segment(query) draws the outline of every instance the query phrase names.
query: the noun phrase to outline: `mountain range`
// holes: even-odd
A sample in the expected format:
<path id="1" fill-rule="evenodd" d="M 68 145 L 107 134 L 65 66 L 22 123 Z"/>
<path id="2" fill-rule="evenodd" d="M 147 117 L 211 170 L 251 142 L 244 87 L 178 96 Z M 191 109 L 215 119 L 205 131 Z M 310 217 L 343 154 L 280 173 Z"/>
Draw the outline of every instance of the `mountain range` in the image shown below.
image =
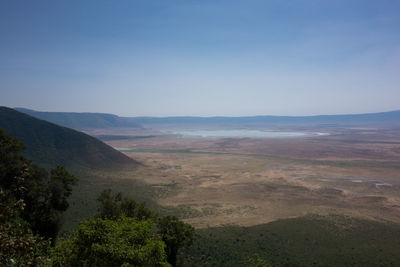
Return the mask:
<path id="1" fill-rule="evenodd" d="M 226 117 L 221 116 L 213 117 L 195 117 L 191 116 L 175 117 L 121 117 L 112 114 L 98 113 L 81 113 L 59 112 L 42 112 L 21 108 L 16 108 L 17 110 L 25 113 L 37 118 L 67 127 L 80 130 L 90 129 L 123 128 L 133 128 L 150 127 L 154 125 L 244 125 L 248 126 L 253 125 L 305 125 L 328 126 L 370 125 L 374 125 L 400 127 L 400 110 L 394 111 L 376 113 L 356 114 L 334 115 L 302 116 L 258 116 Z"/>
<path id="2" fill-rule="evenodd" d="M 4 129 L 6 133 L 16 137 L 26 144 L 25 156 L 35 162 L 46 166 L 53 167 L 58 165 L 86 167 L 94 169 L 129 164 L 137 164 L 137 162 L 95 138 L 81 132 L 38 119 L 26 114 L 7 107 L 0 107 L 0 128 Z"/>
<path id="3" fill-rule="evenodd" d="M 58 125 L 78 130 L 92 129 L 119 128 L 137 128 L 141 126 L 138 123 L 130 118 L 126 118 L 111 114 L 99 113 L 86 113 L 64 112 L 43 112 L 22 108 L 15 108 L 15 110 L 19 111 L 42 120 L 48 121 Z"/>

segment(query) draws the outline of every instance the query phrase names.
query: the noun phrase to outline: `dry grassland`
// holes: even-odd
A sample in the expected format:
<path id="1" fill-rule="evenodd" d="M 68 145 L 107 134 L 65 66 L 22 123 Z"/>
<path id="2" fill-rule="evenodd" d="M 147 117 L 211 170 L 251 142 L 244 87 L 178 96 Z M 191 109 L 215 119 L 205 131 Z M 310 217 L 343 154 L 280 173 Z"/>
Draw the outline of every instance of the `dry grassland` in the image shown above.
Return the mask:
<path id="1" fill-rule="evenodd" d="M 183 138 L 167 135 L 158 135 L 154 137 L 107 141 L 111 146 L 130 149 L 126 154 L 145 165 L 133 171 L 132 176 L 143 181 L 158 189 L 158 204 L 177 208 L 182 218 L 199 228 L 224 225 L 238 225 L 249 226 L 268 222 L 281 218 L 295 217 L 309 213 L 326 214 L 337 213 L 372 219 L 400 222 L 400 138 L 396 131 L 380 132 L 362 129 L 351 129 L 344 133 L 336 133 L 329 136 L 306 138 L 274 139 L 230 138 Z"/>

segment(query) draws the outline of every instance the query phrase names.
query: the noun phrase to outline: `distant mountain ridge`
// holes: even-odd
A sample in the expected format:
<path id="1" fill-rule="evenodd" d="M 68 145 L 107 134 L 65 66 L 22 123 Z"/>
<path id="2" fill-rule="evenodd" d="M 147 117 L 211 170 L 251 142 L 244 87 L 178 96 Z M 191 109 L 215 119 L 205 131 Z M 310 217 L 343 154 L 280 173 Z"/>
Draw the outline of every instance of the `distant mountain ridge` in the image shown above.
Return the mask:
<path id="1" fill-rule="evenodd" d="M 374 124 L 400 126 L 400 110 L 394 111 L 375 113 L 355 114 L 333 115 L 299 116 L 274 116 L 270 115 L 231 117 L 218 116 L 212 117 L 178 116 L 170 117 L 120 117 L 112 114 L 94 113 L 77 113 L 55 112 L 41 112 L 20 108 L 16 109 L 35 117 L 68 127 L 79 129 L 120 127 L 135 128 L 148 125 L 186 125 L 271 125 L 297 125 L 304 124 L 321 125 L 325 124 L 340 125 L 370 125 Z"/>
<path id="2" fill-rule="evenodd" d="M 377 113 L 359 114 L 337 115 L 298 116 L 273 116 L 269 115 L 236 117 L 159 117 L 161 118 L 153 117 L 136 117 L 135 121 L 141 125 L 162 124 L 229 124 L 233 125 L 264 124 L 337 124 L 345 125 L 350 124 L 391 124 L 400 125 L 400 110 L 398 111 L 394 111 Z"/>
<path id="3" fill-rule="evenodd" d="M 34 117 L 44 120 L 66 127 L 78 130 L 91 129 L 118 128 L 137 128 L 141 126 L 133 120 L 129 118 L 120 117 L 116 115 L 103 113 L 86 113 L 64 112 L 43 112 L 22 108 L 15 108 L 15 110 L 19 111 Z"/>
<path id="4" fill-rule="evenodd" d="M 25 143 L 27 147 L 24 153 L 27 157 L 37 163 L 43 164 L 52 167 L 57 165 L 86 167 L 91 168 L 100 168 L 116 166 L 121 166 L 127 164 L 137 164 L 137 162 L 95 138 L 83 133 L 42 120 L 33 117 L 10 108 L 4 107 L 0 107 L 0 128 L 4 129 L 6 133 L 16 137 Z"/>

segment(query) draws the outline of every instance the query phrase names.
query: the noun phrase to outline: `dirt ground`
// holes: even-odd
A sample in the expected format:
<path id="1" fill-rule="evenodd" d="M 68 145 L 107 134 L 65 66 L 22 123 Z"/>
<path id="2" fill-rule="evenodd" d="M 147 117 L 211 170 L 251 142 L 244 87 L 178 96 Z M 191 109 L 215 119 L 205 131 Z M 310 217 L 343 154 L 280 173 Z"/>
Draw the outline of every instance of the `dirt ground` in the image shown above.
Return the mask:
<path id="1" fill-rule="evenodd" d="M 90 134 L 108 136 L 107 144 L 117 148 L 123 148 L 125 154 L 144 164 L 131 175 L 150 184 L 155 188 L 162 189 L 158 201 L 160 205 L 177 207 L 181 212 L 180 216 L 198 228 L 231 224 L 249 226 L 268 222 L 281 218 L 295 217 L 309 213 L 327 214 L 338 213 L 373 219 L 400 222 L 400 131 L 391 129 L 357 128 L 345 129 L 313 129 L 314 131 L 325 132 L 331 135 L 295 138 L 215 138 L 185 137 L 162 133 L 158 130 L 124 131 L 98 131 Z"/>

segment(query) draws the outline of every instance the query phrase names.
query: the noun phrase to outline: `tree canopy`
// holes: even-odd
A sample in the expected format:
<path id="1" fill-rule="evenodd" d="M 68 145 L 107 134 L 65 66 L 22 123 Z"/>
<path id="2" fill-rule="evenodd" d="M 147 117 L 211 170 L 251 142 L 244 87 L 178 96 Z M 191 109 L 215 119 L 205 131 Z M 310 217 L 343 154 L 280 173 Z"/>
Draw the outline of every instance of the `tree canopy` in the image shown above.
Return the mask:
<path id="1" fill-rule="evenodd" d="M 46 170 L 33 164 L 20 154 L 25 145 L 17 139 L 8 135 L 0 128 L 0 247 L 0 261 L 8 266 L 41 266 L 48 260 L 47 252 L 49 241 L 54 241 L 61 227 L 63 213 L 68 207 L 67 197 L 72 193 L 72 186 L 78 180 L 61 166 L 50 171 L 50 177 Z"/>
<path id="2" fill-rule="evenodd" d="M 98 196 L 99 206 L 97 216 L 80 224 L 70 237 L 55 242 L 62 223 L 63 212 L 69 207 L 68 198 L 72 192 L 72 187 L 78 180 L 63 167 L 59 166 L 48 171 L 32 163 L 19 154 L 25 145 L 15 138 L 8 135 L 0 128 L 0 261 L 8 266 L 42 266 L 50 264 L 56 266 L 176 266 L 176 260 L 179 249 L 193 244 L 194 228 L 175 217 L 169 216 L 159 218 L 157 214 L 146 207 L 144 203 L 140 203 L 119 193 L 113 194 L 111 190 L 105 190 Z M 55 245 L 50 250 L 50 244 Z"/>
<path id="3" fill-rule="evenodd" d="M 25 189 L 22 185 L 21 187 L 24 173 L 23 171 L 20 176 L 15 176 L 8 181 L 14 185 L 6 190 L 0 187 L 0 261 L 2 265 L 7 266 L 41 266 L 48 262 L 47 250 L 49 245 L 45 240 L 32 232 L 29 224 L 20 217 L 26 206 L 24 200 L 17 197 L 17 196 L 22 195 Z"/>
<path id="4" fill-rule="evenodd" d="M 99 201 L 98 213 L 97 216 L 104 219 L 117 219 L 123 215 L 127 217 L 134 218 L 140 220 L 155 219 L 157 215 L 152 211 L 146 207 L 144 203 L 139 203 L 131 198 L 125 197 L 120 193 L 112 194 L 112 189 L 105 189 L 99 196 L 97 200 Z"/>
<path id="5" fill-rule="evenodd" d="M 192 245 L 194 238 L 194 228 L 189 224 L 180 221 L 177 217 L 173 216 L 166 216 L 158 219 L 158 230 L 162 238 L 166 245 L 166 252 L 168 257 L 168 261 L 173 265 L 171 266 L 176 266 L 178 252 L 181 248 Z"/>
<path id="6" fill-rule="evenodd" d="M 21 218 L 28 222 L 33 232 L 47 238 L 55 239 L 61 227 L 63 213 L 69 207 L 67 199 L 72 192 L 72 185 L 76 184 L 77 179 L 66 171 L 64 167 L 58 166 L 50 171 L 50 175 L 45 169 L 33 164 L 20 154 L 21 150 L 24 148 L 24 144 L 15 138 L 8 135 L 0 128 L 0 188 L 8 192 L 12 192 L 10 197 L 22 201 L 25 205 L 24 209 L 20 211 Z M 15 188 L 21 188 L 21 190 L 15 190 Z"/>
<path id="7" fill-rule="evenodd" d="M 105 219 L 111 219 L 115 220 L 124 216 L 137 219 L 135 220 L 150 220 L 156 222 L 157 233 L 165 244 L 165 250 L 168 261 L 172 266 L 176 266 L 179 249 L 189 246 L 193 243 L 194 235 L 194 228 L 189 224 L 183 222 L 174 216 L 167 216 L 160 218 L 152 211 L 145 207 L 144 203 L 138 203 L 133 199 L 124 196 L 120 193 L 112 194 L 111 190 L 107 189 L 101 193 L 98 199 L 100 203 L 98 210 L 98 217 Z"/>
<path id="8" fill-rule="evenodd" d="M 97 218 L 88 220 L 80 225 L 72 238 L 63 240 L 59 242 L 54 250 L 53 257 L 53 266 L 149 266 L 169 266 L 164 249 L 165 245 L 157 235 L 153 232 L 153 222 L 149 220 L 139 220 L 123 216 L 115 220 Z"/>

